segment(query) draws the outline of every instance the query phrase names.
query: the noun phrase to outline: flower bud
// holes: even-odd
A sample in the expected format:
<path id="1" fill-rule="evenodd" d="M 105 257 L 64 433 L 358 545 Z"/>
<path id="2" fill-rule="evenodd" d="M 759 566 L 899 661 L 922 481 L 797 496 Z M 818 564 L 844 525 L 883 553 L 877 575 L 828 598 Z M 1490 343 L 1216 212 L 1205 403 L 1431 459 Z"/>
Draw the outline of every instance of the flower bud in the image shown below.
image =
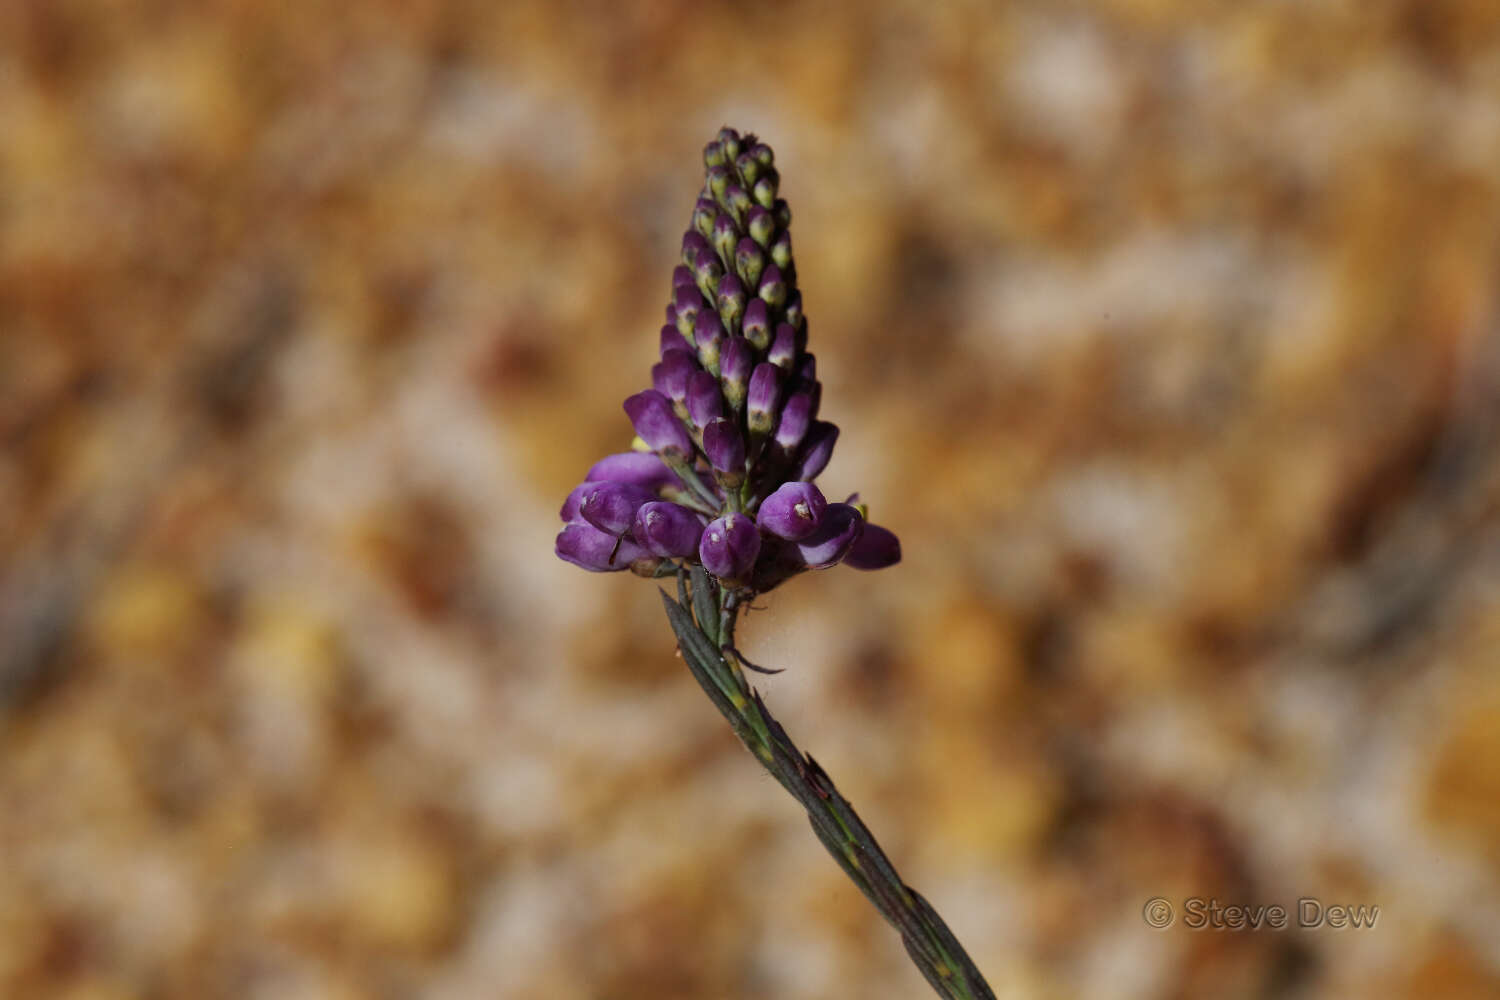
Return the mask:
<path id="1" fill-rule="evenodd" d="M 747 231 L 756 244 L 764 248 L 769 246 L 775 232 L 776 224 L 772 213 L 759 206 L 754 206 L 749 212 L 745 223 Z"/>
<path id="2" fill-rule="evenodd" d="M 717 219 L 720 215 L 717 204 L 711 199 L 700 197 L 695 206 L 691 221 L 692 230 L 706 238 L 711 238 Z"/>
<path id="3" fill-rule="evenodd" d="M 745 309 L 747 296 L 744 286 L 735 274 L 725 274 L 720 280 L 717 286 L 719 313 L 727 330 L 736 332 L 740 327 L 740 320 Z"/>
<path id="4" fill-rule="evenodd" d="M 700 371 L 695 355 L 685 350 L 672 350 L 667 352 L 659 363 L 652 368 L 653 387 L 675 403 L 682 403 L 686 397 L 688 380 L 696 372 Z"/>
<path id="5" fill-rule="evenodd" d="M 741 137 L 737 131 L 726 126 L 721 129 L 717 137 L 718 142 L 722 151 L 726 163 L 733 163 L 741 151 Z"/>
<path id="6" fill-rule="evenodd" d="M 789 323 L 779 323 L 776 328 L 773 340 L 768 350 L 767 360 L 783 370 L 790 372 L 796 360 L 798 338 L 795 330 Z"/>
<path id="7" fill-rule="evenodd" d="M 789 294 L 784 310 L 785 321 L 798 330 L 801 335 L 806 335 L 802 301 L 800 291 L 792 290 Z"/>
<path id="8" fill-rule="evenodd" d="M 775 238 L 768 251 L 772 261 L 784 271 L 788 270 L 792 263 L 791 235 L 789 231 L 781 231 Z"/>
<path id="9" fill-rule="evenodd" d="M 630 396 L 624 403 L 624 408 L 637 433 L 650 449 L 661 454 L 663 458 L 684 461 L 694 453 L 693 442 L 675 413 L 669 398 L 656 390 L 646 390 Z"/>
<path id="10" fill-rule="evenodd" d="M 859 570 L 878 570 L 898 563 L 902 557 L 898 537 L 886 528 L 867 522 L 861 535 L 850 548 L 843 559 L 844 564 Z"/>
<path id="11" fill-rule="evenodd" d="M 796 472 L 796 479 L 811 481 L 825 469 L 832 455 L 839 432 L 838 426 L 828 422 L 817 421 L 810 428 L 804 439 Z"/>
<path id="12" fill-rule="evenodd" d="M 772 209 L 772 214 L 778 229 L 786 229 L 790 226 L 792 219 L 791 211 L 787 202 L 783 199 L 778 199 Z"/>
<path id="13" fill-rule="evenodd" d="M 636 561 L 650 557 L 650 553 L 634 542 L 605 533 L 586 523 L 567 524 L 555 539 L 555 553 L 559 558 L 592 572 L 609 572 L 627 569 Z"/>
<path id="14" fill-rule="evenodd" d="M 630 484 L 615 482 L 597 483 L 593 489 L 585 492 L 579 502 L 578 513 L 583 519 L 600 530 L 612 535 L 621 535 L 629 530 L 634 520 L 636 512 L 642 504 L 657 499 L 655 491 Z"/>
<path id="15" fill-rule="evenodd" d="M 686 406 L 692 423 L 699 428 L 703 428 L 711 421 L 723 415 L 723 403 L 718 379 L 708 372 L 700 369 L 691 374 L 687 382 L 686 393 Z"/>
<path id="16" fill-rule="evenodd" d="M 752 435 L 763 435 L 771 430 L 775 420 L 775 415 L 780 396 L 779 368 L 767 362 L 762 362 L 755 367 L 748 384 L 746 400 L 747 427 Z"/>
<path id="17" fill-rule="evenodd" d="M 736 170 L 746 185 L 753 187 L 763 171 L 763 165 L 755 159 L 751 152 L 747 150 L 739 155 L 735 161 Z"/>
<path id="18" fill-rule="evenodd" d="M 726 337 L 726 330 L 718 315 L 711 308 L 704 308 L 699 311 L 694 324 L 694 340 L 699 362 L 706 368 L 717 372 L 722 344 Z"/>
<path id="19" fill-rule="evenodd" d="M 700 289 L 706 297 L 712 299 L 716 285 L 724 273 L 724 268 L 717 254 L 711 248 L 700 251 L 694 264 L 694 272 Z"/>
<path id="20" fill-rule="evenodd" d="M 696 262 L 703 253 L 712 253 L 713 249 L 711 244 L 705 235 L 693 230 L 689 230 L 683 235 L 681 250 L 681 262 L 694 271 L 696 281 Z"/>
<path id="21" fill-rule="evenodd" d="M 760 548 L 759 531 L 748 515 L 736 512 L 725 515 L 711 522 L 705 529 L 699 547 L 699 557 L 705 569 L 715 576 L 728 581 L 735 581 L 745 578 L 753 567 Z"/>
<path id="22" fill-rule="evenodd" d="M 744 237 L 738 241 L 734 251 L 735 269 L 747 287 L 758 288 L 760 278 L 765 268 L 766 260 L 764 251 L 749 237 Z"/>
<path id="23" fill-rule="evenodd" d="M 736 486 L 743 481 L 745 460 L 745 442 L 737 426 L 730 421 L 722 418 L 716 418 L 707 423 L 703 430 L 703 449 L 712 466 L 721 476 L 726 485 Z"/>
<path id="24" fill-rule="evenodd" d="M 710 238 L 716 251 L 723 260 L 727 261 L 733 259 L 735 246 L 741 238 L 741 234 L 733 218 L 727 213 L 718 216 L 713 225 L 712 232 Z"/>
<path id="25" fill-rule="evenodd" d="M 747 218 L 749 212 L 754 203 L 750 194 L 738 184 L 732 182 L 727 185 L 723 201 L 728 211 L 734 218 L 737 223 L 743 224 Z"/>
<path id="26" fill-rule="evenodd" d="M 652 554 L 665 558 L 684 558 L 696 555 L 704 528 L 702 519 L 690 509 L 674 503 L 663 501 L 652 501 L 642 505 L 637 512 L 632 528 L 632 536 Z"/>
<path id="27" fill-rule="evenodd" d="M 703 159 L 706 168 L 718 166 L 725 162 L 724 153 L 720 143 L 717 138 L 705 145 L 703 152 Z"/>
<path id="28" fill-rule="evenodd" d="M 797 364 L 796 371 L 796 376 L 805 383 L 811 384 L 816 382 L 816 359 L 814 354 L 803 352 Z"/>
<path id="29" fill-rule="evenodd" d="M 765 301 L 759 298 L 753 298 L 747 304 L 742 321 L 742 333 L 757 351 L 765 351 L 771 343 L 772 332 L 768 307 Z"/>
<path id="30" fill-rule="evenodd" d="M 660 332 L 659 353 L 663 358 L 671 350 L 680 350 L 692 353 L 694 349 L 678 330 L 675 324 L 676 307 L 669 307 L 672 317 L 672 322 L 662 327 Z"/>
<path id="31" fill-rule="evenodd" d="M 827 505 L 822 521 L 814 532 L 797 544 L 799 553 L 810 568 L 818 569 L 832 567 L 843 559 L 860 537 L 864 528 L 864 520 L 855 508 L 847 504 L 837 503 Z"/>
<path id="32" fill-rule="evenodd" d="M 674 295 L 677 288 L 684 287 L 695 287 L 695 280 L 692 270 L 685 265 L 680 264 L 674 267 L 672 278 L 672 287 Z"/>
<path id="33" fill-rule="evenodd" d="M 742 410 L 747 392 L 747 384 L 756 362 L 754 349 L 744 337 L 730 337 L 721 351 L 720 362 L 720 376 L 723 393 L 730 409 L 736 414 Z"/>
<path id="34" fill-rule="evenodd" d="M 750 150 L 750 153 L 753 158 L 764 167 L 769 167 L 773 165 L 774 161 L 774 154 L 771 147 L 763 143 L 755 143 Z"/>
<path id="35" fill-rule="evenodd" d="M 730 182 L 730 173 L 726 164 L 721 164 L 709 168 L 706 173 L 707 184 L 715 200 L 723 205 L 725 192 Z M 732 162 L 731 156 L 726 162 Z"/>
<path id="36" fill-rule="evenodd" d="M 806 391 L 791 393 L 782 409 L 776 429 L 774 439 L 784 455 L 793 454 L 804 439 L 813 417 L 810 395 Z"/>
<path id="37" fill-rule="evenodd" d="M 767 302 L 772 309 L 780 308 L 787 299 L 787 287 L 781 270 L 776 264 L 768 266 L 762 276 L 758 291 L 758 296 Z"/>
<path id="38" fill-rule="evenodd" d="M 609 455 L 597 462 L 588 470 L 585 481 L 602 482 L 608 481 L 627 483 L 653 490 L 669 486 L 678 487 L 682 485 L 675 475 L 666 467 L 658 456 L 649 452 L 626 452 Z"/>
<path id="39" fill-rule="evenodd" d="M 828 505 L 825 497 L 816 486 L 808 482 L 789 482 L 784 484 L 763 501 L 757 514 L 757 523 L 762 530 L 787 540 L 796 541 L 805 539 L 819 528 Z"/>
<path id="40" fill-rule="evenodd" d="M 673 307 L 676 313 L 676 324 L 678 332 L 689 344 L 693 343 L 693 326 L 699 312 L 706 307 L 702 296 L 696 287 L 679 287 L 674 294 Z"/>
<path id="41" fill-rule="evenodd" d="M 779 179 L 778 172 L 774 168 L 766 167 L 761 177 L 754 182 L 753 193 L 753 199 L 759 206 L 768 209 L 773 209 L 777 198 Z"/>

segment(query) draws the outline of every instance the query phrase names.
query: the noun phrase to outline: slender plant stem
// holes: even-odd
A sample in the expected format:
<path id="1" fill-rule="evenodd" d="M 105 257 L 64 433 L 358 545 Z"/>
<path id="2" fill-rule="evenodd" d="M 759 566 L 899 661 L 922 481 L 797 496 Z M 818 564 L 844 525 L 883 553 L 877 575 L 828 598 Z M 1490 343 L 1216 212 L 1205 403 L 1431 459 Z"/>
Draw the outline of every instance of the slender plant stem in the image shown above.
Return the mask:
<path id="1" fill-rule="evenodd" d="M 825 771 L 810 756 L 800 752 L 781 725 L 771 715 L 759 694 L 748 684 L 732 639 L 738 608 L 735 594 L 720 590 L 702 569 L 693 567 L 690 596 L 684 572 L 679 572 L 677 601 L 662 592 L 664 604 L 684 659 L 696 679 L 753 755 L 807 811 L 814 833 L 846 874 L 900 934 L 909 956 L 939 996 L 953 1000 L 994 1000 L 994 994 L 948 926 L 920 893 L 905 884 L 847 800 L 842 797 Z"/>

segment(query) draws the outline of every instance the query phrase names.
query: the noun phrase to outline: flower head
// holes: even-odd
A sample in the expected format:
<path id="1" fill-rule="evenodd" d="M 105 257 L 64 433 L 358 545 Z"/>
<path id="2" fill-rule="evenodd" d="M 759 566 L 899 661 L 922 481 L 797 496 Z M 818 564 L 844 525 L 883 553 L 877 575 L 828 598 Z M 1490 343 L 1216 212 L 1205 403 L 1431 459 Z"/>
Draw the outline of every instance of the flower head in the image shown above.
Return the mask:
<path id="1" fill-rule="evenodd" d="M 756 138 L 725 127 L 704 149 L 705 181 L 682 239 L 680 263 L 672 270 L 669 298 L 649 388 L 625 400 L 625 410 L 645 451 L 609 456 L 595 464 L 564 504 L 556 554 L 591 571 L 630 569 L 650 575 L 697 562 L 728 586 L 761 592 L 800 572 L 846 562 L 860 569 L 879 569 L 899 561 L 901 549 L 894 533 L 866 522 L 861 507 L 828 503 L 813 482 L 831 460 L 840 429 L 817 416 L 821 393 L 814 358 L 807 350 L 807 328 L 789 231 L 791 212 L 782 196 L 773 152 Z"/>

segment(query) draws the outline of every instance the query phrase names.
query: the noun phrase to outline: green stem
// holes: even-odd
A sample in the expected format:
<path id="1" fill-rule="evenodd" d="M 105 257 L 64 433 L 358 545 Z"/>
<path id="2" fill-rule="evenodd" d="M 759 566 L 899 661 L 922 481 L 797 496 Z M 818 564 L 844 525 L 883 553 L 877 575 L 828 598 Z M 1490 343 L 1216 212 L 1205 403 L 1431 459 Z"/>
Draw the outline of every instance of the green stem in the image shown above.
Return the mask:
<path id="1" fill-rule="evenodd" d="M 770 714 L 759 694 L 750 687 L 731 649 L 738 610 L 737 596 L 718 589 L 700 567 L 693 567 L 692 599 L 684 582 L 679 578 L 679 602 L 662 593 L 666 611 L 689 669 L 749 750 L 807 811 L 815 834 L 846 874 L 900 934 L 908 954 L 938 995 L 951 1000 L 994 1000 L 994 993 L 946 924 L 925 899 L 903 882 L 869 831 L 818 763 L 797 748 L 781 725 Z"/>

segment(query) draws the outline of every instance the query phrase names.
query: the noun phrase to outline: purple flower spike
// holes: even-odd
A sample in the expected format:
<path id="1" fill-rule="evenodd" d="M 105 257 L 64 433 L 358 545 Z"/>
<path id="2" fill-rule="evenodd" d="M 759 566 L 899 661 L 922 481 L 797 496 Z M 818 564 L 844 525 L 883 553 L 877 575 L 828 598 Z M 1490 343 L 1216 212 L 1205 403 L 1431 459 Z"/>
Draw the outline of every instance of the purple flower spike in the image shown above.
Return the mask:
<path id="1" fill-rule="evenodd" d="M 707 423 L 703 430 L 703 449 L 714 469 L 724 475 L 726 482 L 737 484 L 743 481 L 744 467 L 746 454 L 744 438 L 735 424 L 723 418 L 716 418 Z"/>
<path id="2" fill-rule="evenodd" d="M 847 504 L 836 503 L 827 505 L 822 522 L 814 532 L 798 544 L 798 549 L 804 562 L 811 568 L 818 569 L 831 567 L 841 561 L 860 538 L 865 526 L 863 518 L 855 508 Z"/>
<path id="3" fill-rule="evenodd" d="M 773 263 L 767 267 L 762 277 L 758 290 L 758 296 L 767 302 L 773 309 L 778 308 L 785 303 L 788 292 L 787 284 L 784 278 L 782 270 Z"/>
<path id="4" fill-rule="evenodd" d="M 764 500 L 757 514 L 757 523 L 762 530 L 787 540 L 796 541 L 806 539 L 820 527 L 828 505 L 824 496 L 816 486 L 808 482 L 790 482 L 783 485 Z"/>
<path id="5" fill-rule="evenodd" d="M 722 344 L 727 334 L 723 323 L 720 318 L 711 308 L 705 307 L 698 313 L 694 325 L 694 341 L 696 345 L 698 358 L 702 365 L 711 369 L 718 369 Z"/>
<path id="6" fill-rule="evenodd" d="M 612 535 L 622 535 L 630 529 L 637 511 L 642 504 L 657 499 L 655 491 L 625 483 L 613 482 L 604 482 L 585 492 L 579 503 L 578 512 L 584 520 L 600 530 Z"/>
<path id="7" fill-rule="evenodd" d="M 699 557 L 705 569 L 715 576 L 728 581 L 735 581 L 746 577 L 753 567 L 760 548 L 760 536 L 755 524 L 747 514 L 730 513 L 711 522 L 705 529 L 699 547 Z"/>
<path id="8" fill-rule="evenodd" d="M 681 286 L 675 290 L 673 305 L 676 315 L 676 324 L 679 334 L 692 344 L 692 331 L 699 312 L 707 308 L 697 287 Z"/>
<path id="9" fill-rule="evenodd" d="M 624 408 L 638 434 L 650 449 L 659 453 L 666 459 L 684 461 L 693 454 L 694 447 L 691 439 L 673 410 L 671 402 L 665 395 L 654 390 L 646 390 L 629 397 L 624 404 Z"/>
<path id="10" fill-rule="evenodd" d="M 749 378 L 755 365 L 755 352 L 750 343 L 743 337 L 731 337 L 721 351 L 720 364 L 720 377 L 725 398 L 731 410 L 737 413 L 743 408 Z"/>
<path id="11" fill-rule="evenodd" d="M 638 560 L 649 558 L 650 554 L 639 545 L 631 541 L 617 538 L 599 530 L 588 524 L 569 524 L 558 534 L 555 544 L 555 552 L 559 558 L 592 572 L 609 572 L 627 569 Z"/>
<path id="12" fill-rule="evenodd" d="M 701 370 L 694 354 L 686 350 L 673 349 L 664 354 L 661 362 L 652 367 L 653 386 L 656 390 L 669 398 L 675 403 L 681 403 L 686 399 L 688 381 L 693 374 Z"/>
<path id="13" fill-rule="evenodd" d="M 747 426 L 752 434 L 763 434 L 771 430 L 780 395 L 779 369 L 773 364 L 762 362 L 756 366 L 749 381 L 746 400 Z"/>
<path id="14" fill-rule="evenodd" d="M 787 371 L 791 370 L 796 359 L 797 343 L 797 335 L 795 330 L 789 323 L 779 323 L 776 328 L 775 334 L 767 355 L 769 362 Z"/>
<path id="15" fill-rule="evenodd" d="M 782 409 L 781 416 L 775 432 L 775 441 L 785 454 L 793 453 L 802 442 L 810 426 L 813 415 L 812 401 L 810 395 L 803 390 L 790 395 Z"/>
<path id="16" fill-rule="evenodd" d="M 664 357 L 669 350 L 681 350 L 691 352 L 693 348 L 677 329 L 675 307 L 668 307 L 671 314 L 671 319 L 668 325 L 664 325 L 660 330 L 659 354 Z"/>
<path id="17" fill-rule="evenodd" d="M 742 321 L 742 333 L 758 351 L 765 351 L 771 343 L 772 331 L 769 309 L 764 299 L 754 298 L 747 304 Z"/>
<path id="18" fill-rule="evenodd" d="M 652 553 L 662 558 L 687 558 L 697 553 L 704 526 L 701 518 L 688 508 L 666 501 L 652 501 L 641 506 L 636 515 L 632 531 L 633 536 Z"/>
<path id="19" fill-rule="evenodd" d="M 901 558 L 900 542 L 896 535 L 884 527 L 867 522 L 863 532 L 844 557 L 843 564 L 859 570 L 878 570 L 898 563 Z"/>
<path id="20" fill-rule="evenodd" d="M 585 477 L 586 481 L 601 482 L 609 481 L 626 483 L 652 490 L 669 486 L 680 488 L 682 484 L 656 455 L 646 452 L 624 452 L 607 456 L 594 464 Z"/>
<path id="21" fill-rule="evenodd" d="M 812 425 L 803 442 L 800 462 L 796 471 L 797 479 L 811 481 L 825 469 L 832 455 L 839 432 L 838 426 L 828 422 L 818 421 Z"/>
<path id="22" fill-rule="evenodd" d="M 702 428 L 723 415 L 723 402 L 718 380 L 710 373 L 700 369 L 694 372 L 687 381 L 686 396 L 686 405 L 690 419 L 696 427 Z"/>

